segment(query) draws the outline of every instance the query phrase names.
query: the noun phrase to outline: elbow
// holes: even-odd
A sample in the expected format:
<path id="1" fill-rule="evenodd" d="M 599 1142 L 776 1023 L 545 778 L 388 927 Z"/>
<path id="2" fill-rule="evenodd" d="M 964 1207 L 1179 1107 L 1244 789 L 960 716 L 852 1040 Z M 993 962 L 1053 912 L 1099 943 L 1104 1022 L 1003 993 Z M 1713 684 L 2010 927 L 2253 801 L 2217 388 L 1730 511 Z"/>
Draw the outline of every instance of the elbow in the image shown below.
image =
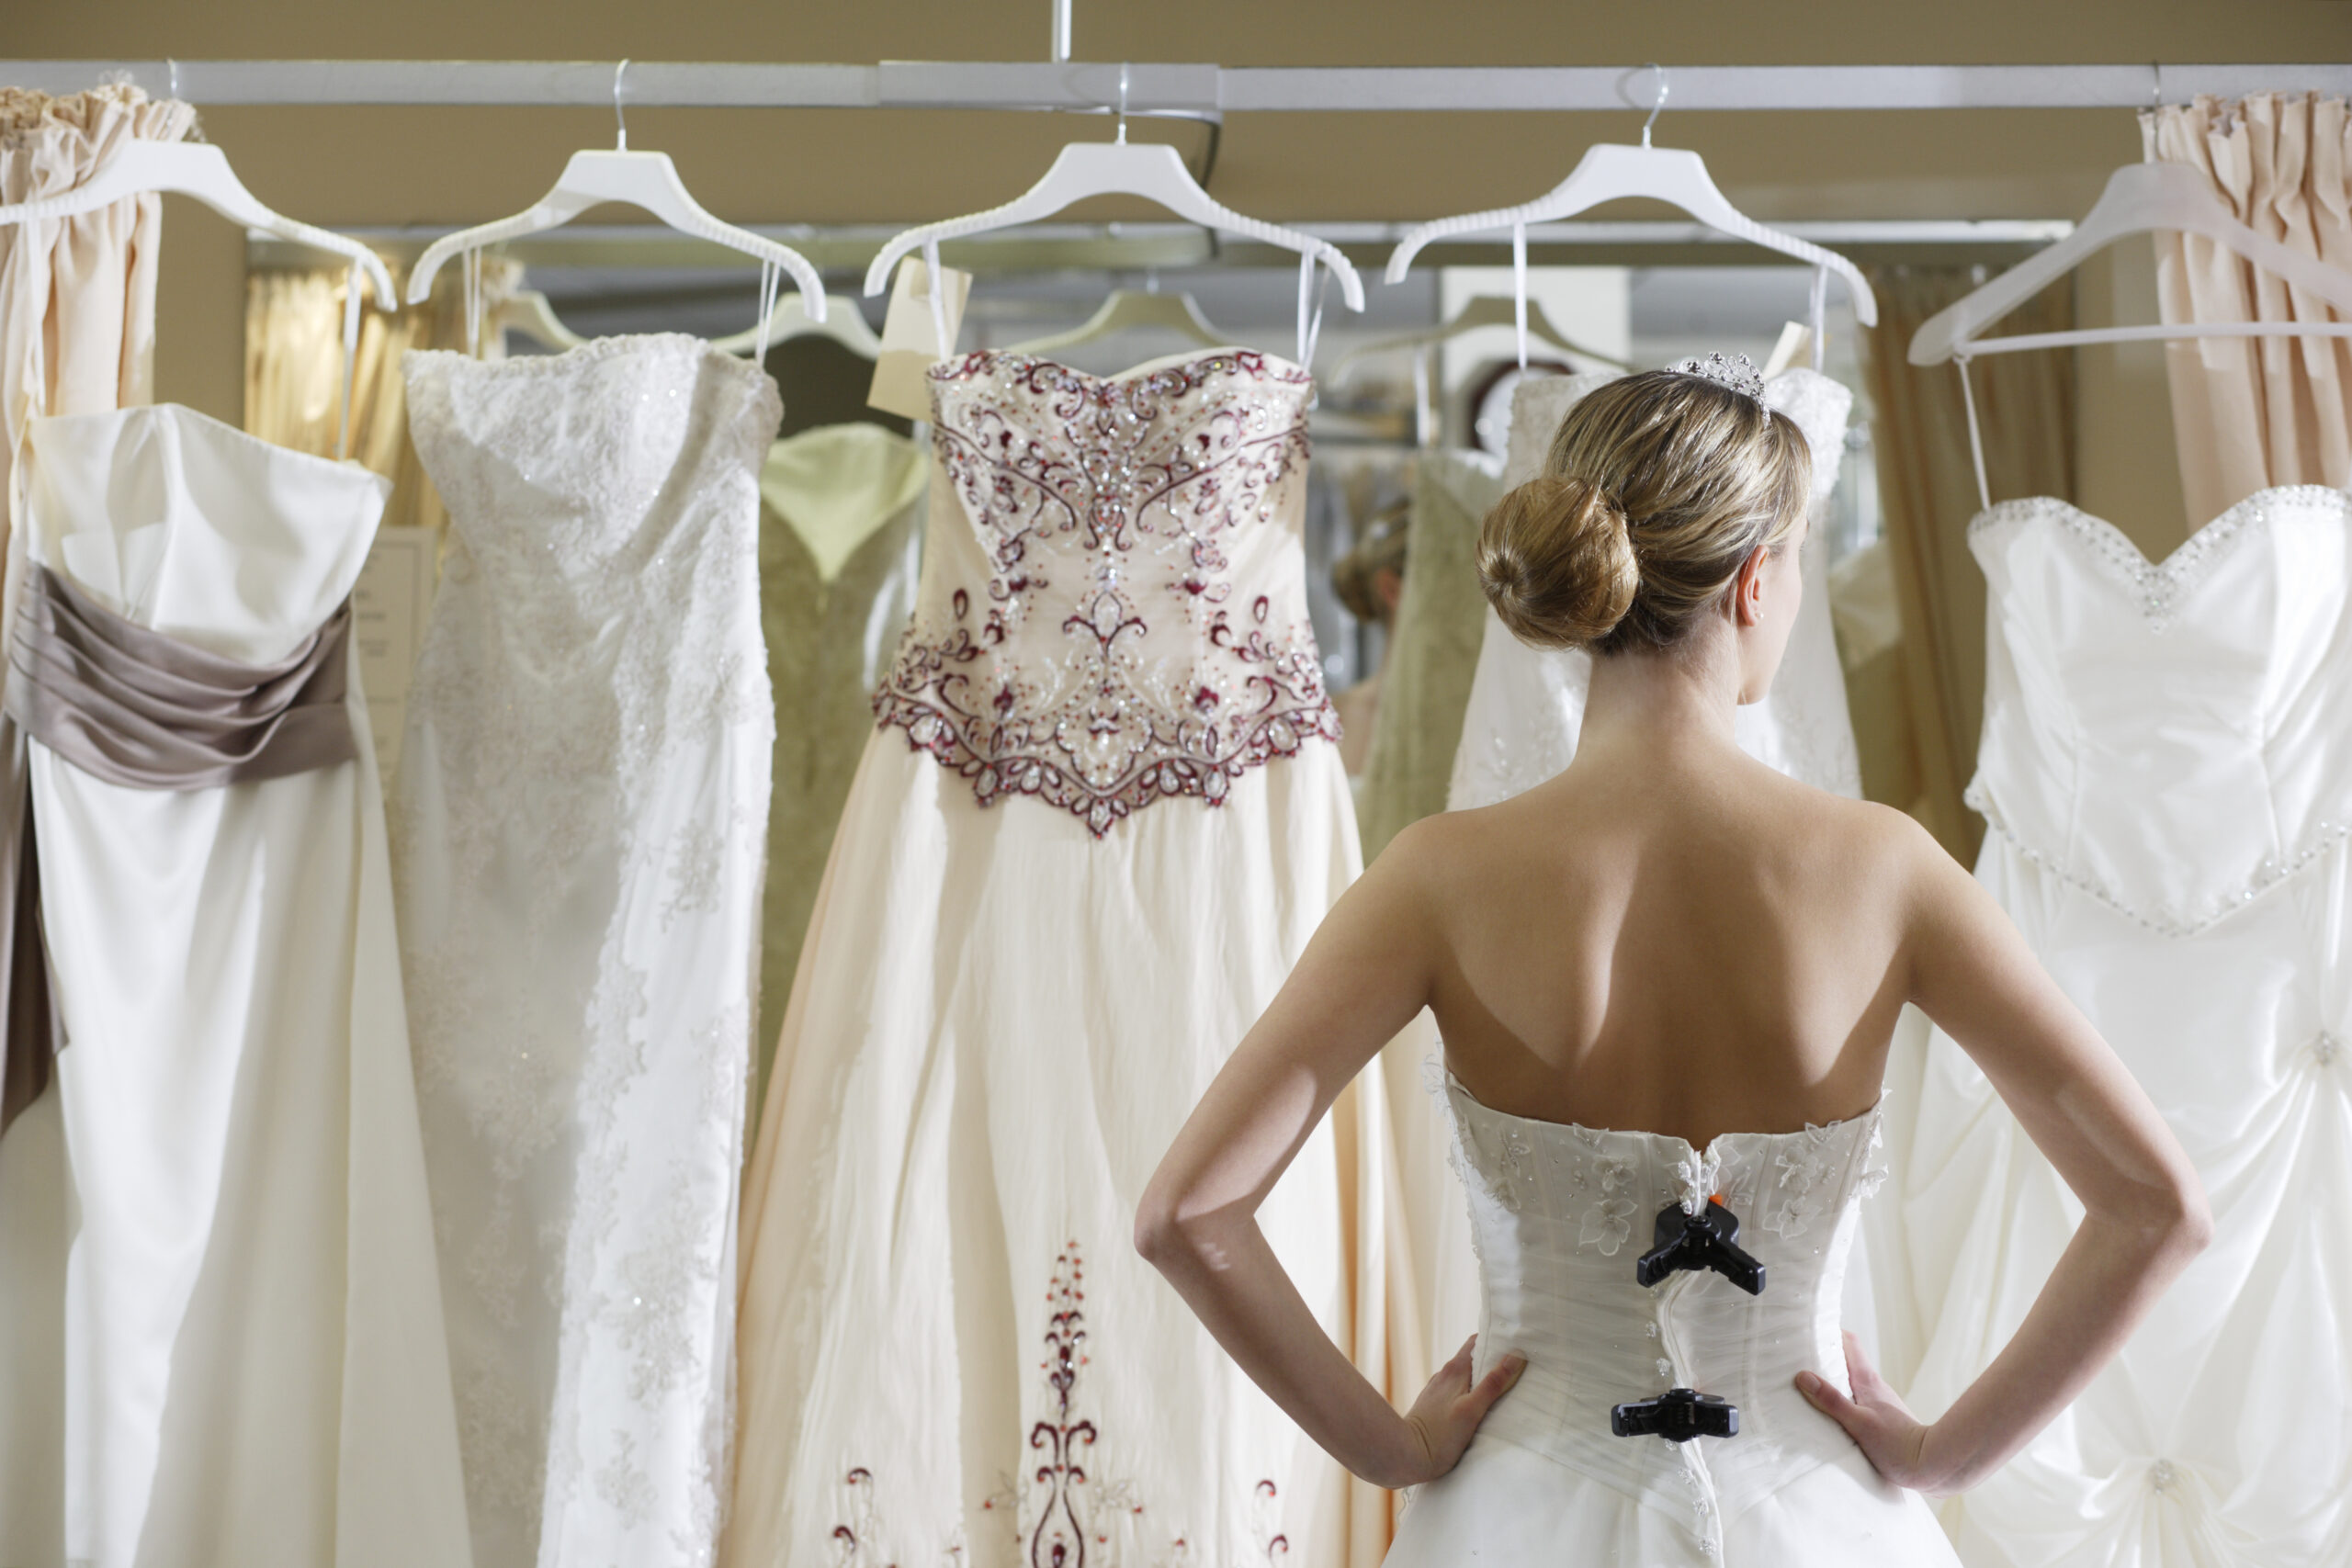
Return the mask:
<path id="1" fill-rule="evenodd" d="M 2098 1204 L 2086 1204 L 2086 1221 L 2097 1221 L 2166 1277 L 2181 1269 L 2211 1243 L 2214 1225 L 2210 1204 L 2201 1179 L 2184 1158 L 2161 1177 L 2148 1179 Z"/>
<path id="2" fill-rule="evenodd" d="M 1164 1271 L 1168 1260 L 1181 1243 L 1181 1228 L 1176 1219 L 1173 1206 L 1154 1191 L 1148 1191 L 1137 1210 L 1133 1233 L 1135 1250 L 1147 1261 Z"/>
<path id="3" fill-rule="evenodd" d="M 1168 1182 L 1156 1178 L 1148 1186 L 1137 1206 L 1133 1234 L 1136 1251 L 1163 1274 L 1192 1248 L 1183 1217 L 1183 1194 L 1171 1190 Z"/>
<path id="4" fill-rule="evenodd" d="M 2177 1187 L 2175 1212 L 2170 1227 L 2173 1247 L 2185 1260 L 2204 1251 L 2213 1239 L 2214 1223 L 2208 1196 L 2201 1179 L 2192 1170 Z"/>
<path id="5" fill-rule="evenodd" d="M 2214 1226 L 2210 1202 L 2201 1178 L 2184 1159 L 2166 1181 L 2135 1203 L 2127 1223 L 2144 1238 L 2151 1251 L 2180 1267 L 2204 1250 L 2211 1242 Z"/>

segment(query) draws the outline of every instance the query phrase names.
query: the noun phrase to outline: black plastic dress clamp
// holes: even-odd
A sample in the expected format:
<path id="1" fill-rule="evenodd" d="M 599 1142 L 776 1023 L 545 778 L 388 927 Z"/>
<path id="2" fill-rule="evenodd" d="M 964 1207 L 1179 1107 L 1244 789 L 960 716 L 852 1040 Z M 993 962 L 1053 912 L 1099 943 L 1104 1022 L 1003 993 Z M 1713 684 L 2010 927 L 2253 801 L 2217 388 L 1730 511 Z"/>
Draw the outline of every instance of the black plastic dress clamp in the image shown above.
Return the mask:
<path id="1" fill-rule="evenodd" d="M 1669 1204 L 1656 1216 L 1653 1248 L 1637 1258 L 1636 1281 L 1644 1287 L 1654 1286 L 1676 1271 L 1710 1269 L 1723 1275 L 1751 1295 L 1760 1294 L 1765 1287 L 1766 1267 L 1736 1245 L 1739 1230 L 1739 1219 L 1717 1200 L 1710 1199 L 1696 1214 L 1688 1213 L 1679 1203 Z"/>
<path id="2" fill-rule="evenodd" d="M 1616 1404 L 1611 1411 L 1611 1430 L 1618 1437 L 1655 1436 L 1678 1444 L 1703 1436 L 1728 1438 L 1736 1435 L 1739 1429 L 1737 1406 L 1721 1398 L 1678 1387 L 1657 1398 Z"/>

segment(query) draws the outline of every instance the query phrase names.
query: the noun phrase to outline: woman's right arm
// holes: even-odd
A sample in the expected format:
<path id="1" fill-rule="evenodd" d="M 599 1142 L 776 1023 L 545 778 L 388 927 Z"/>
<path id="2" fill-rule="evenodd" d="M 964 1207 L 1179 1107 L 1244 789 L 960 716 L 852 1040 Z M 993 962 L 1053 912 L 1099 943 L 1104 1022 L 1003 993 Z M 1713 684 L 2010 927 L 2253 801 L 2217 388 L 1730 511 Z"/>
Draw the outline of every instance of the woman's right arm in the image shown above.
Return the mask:
<path id="1" fill-rule="evenodd" d="M 1940 1418 L 1922 1426 L 1849 1346 L 1856 1375 L 1852 1400 L 1809 1373 L 1798 1380 L 1806 1397 L 1842 1424 L 1887 1479 L 1937 1495 L 1963 1490 L 1995 1471 L 2079 1394 L 2161 1293 L 2210 1239 L 2211 1223 L 2201 1182 L 2185 1151 L 2115 1053 L 2048 975 L 2005 912 L 1972 877 L 1921 831 L 1913 842 L 1913 897 L 1907 942 L 1911 999 L 1975 1060 L 2025 1131 L 2084 1205 L 2085 1216 L 2035 1303 L 2006 1347 Z"/>

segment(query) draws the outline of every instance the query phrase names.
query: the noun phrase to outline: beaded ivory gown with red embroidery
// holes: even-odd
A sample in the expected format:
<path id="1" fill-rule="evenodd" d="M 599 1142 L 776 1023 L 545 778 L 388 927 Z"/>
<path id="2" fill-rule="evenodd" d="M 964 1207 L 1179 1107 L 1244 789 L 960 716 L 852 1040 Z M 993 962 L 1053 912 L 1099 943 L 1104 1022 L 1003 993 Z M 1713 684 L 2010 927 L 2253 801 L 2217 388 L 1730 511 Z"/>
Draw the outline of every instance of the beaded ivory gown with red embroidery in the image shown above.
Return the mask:
<path id="1" fill-rule="evenodd" d="M 920 595 L 837 835 L 787 1011 L 745 1197 L 738 1473 L 726 1560 L 739 1568 L 846 1564 L 1203 1564 L 1329 1562 L 1341 1543 L 1344 1479 L 1219 1349 L 1130 1245 L 1135 1202 L 1178 1128 L 1360 865 L 1351 804 L 1305 604 L 1301 536 L 1310 378 L 1260 354 L 1217 350 L 1101 378 L 1036 359 L 984 352 L 935 367 L 932 523 Z M 1261 1210 L 1262 1225 L 1307 1300 L 1340 1332 L 1345 1300 L 1335 1145 L 1320 1128 Z"/>

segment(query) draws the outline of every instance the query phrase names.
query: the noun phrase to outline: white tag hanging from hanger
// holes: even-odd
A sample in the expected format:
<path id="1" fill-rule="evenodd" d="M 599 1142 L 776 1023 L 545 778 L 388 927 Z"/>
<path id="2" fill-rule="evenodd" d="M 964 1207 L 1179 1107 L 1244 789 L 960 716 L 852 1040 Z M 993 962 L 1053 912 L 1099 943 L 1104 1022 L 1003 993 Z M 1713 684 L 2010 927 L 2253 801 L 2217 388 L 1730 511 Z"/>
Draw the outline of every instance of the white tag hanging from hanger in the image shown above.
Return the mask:
<path id="1" fill-rule="evenodd" d="M 973 281 L 971 274 L 942 266 L 938 268 L 939 287 L 932 288 L 932 265 L 911 256 L 900 264 L 886 317 L 868 400 L 870 406 L 916 421 L 931 418 L 927 371 L 952 354 Z"/>

